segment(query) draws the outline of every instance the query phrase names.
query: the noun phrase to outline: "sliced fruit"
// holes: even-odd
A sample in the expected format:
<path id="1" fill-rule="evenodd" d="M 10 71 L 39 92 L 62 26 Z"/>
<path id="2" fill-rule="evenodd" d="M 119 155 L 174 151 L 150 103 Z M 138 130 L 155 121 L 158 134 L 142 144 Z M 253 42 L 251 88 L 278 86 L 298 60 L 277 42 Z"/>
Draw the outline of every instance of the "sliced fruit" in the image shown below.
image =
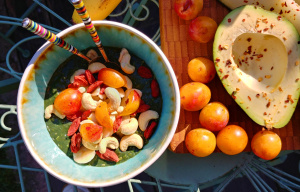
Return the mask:
<path id="1" fill-rule="evenodd" d="M 104 126 L 104 128 L 112 129 L 113 127 L 113 122 L 110 118 L 110 115 L 108 111 L 108 107 L 106 102 L 101 102 L 97 107 L 95 110 L 95 115 L 97 120 L 100 125 Z"/>
<path id="2" fill-rule="evenodd" d="M 295 26 L 298 31 L 299 34 L 300 32 L 300 4 L 299 6 L 300 1 L 298 0 L 248 0 L 244 1 L 240 0 L 220 0 L 224 5 L 231 9 L 234 9 L 241 6 L 246 5 L 255 5 L 276 13 L 279 14 L 287 19 Z"/>
<path id="3" fill-rule="evenodd" d="M 140 104 L 141 98 L 139 94 L 136 90 L 131 90 L 131 91 L 128 96 L 127 102 L 125 103 L 127 103 L 123 111 L 118 115 L 123 116 L 129 115 L 133 113 L 139 108 Z"/>
<path id="4" fill-rule="evenodd" d="M 115 88 L 119 88 L 125 86 L 126 84 L 126 79 L 124 75 L 123 75 L 119 72 L 113 69 L 109 68 L 103 68 L 99 71 L 98 75 L 98 79 L 99 81 L 103 81 L 103 83 L 109 87 Z"/>
<path id="5" fill-rule="evenodd" d="M 299 35 L 294 27 L 288 20 L 284 19 L 279 15 L 255 6 L 248 5 L 236 9 L 229 13 L 220 24 L 217 30 L 213 47 L 213 53 L 216 70 L 221 81 L 227 91 L 233 98 L 236 102 L 248 115 L 252 119 L 257 123 L 268 128 L 280 128 L 285 126 L 289 121 L 296 107 L 299 96 L 300 80 L 299 82 L 300 66 L 300 52 Z"/>
<path id="6" fill-rule="evenodd" d="M 83 145 L 77 153 L 73 153 L 73 157 L 74 161 L 80 164 L 84 164 L 89 162 L 94 158 L 96 153 L 95 150 L 92 150 L 85 148 Z"/>

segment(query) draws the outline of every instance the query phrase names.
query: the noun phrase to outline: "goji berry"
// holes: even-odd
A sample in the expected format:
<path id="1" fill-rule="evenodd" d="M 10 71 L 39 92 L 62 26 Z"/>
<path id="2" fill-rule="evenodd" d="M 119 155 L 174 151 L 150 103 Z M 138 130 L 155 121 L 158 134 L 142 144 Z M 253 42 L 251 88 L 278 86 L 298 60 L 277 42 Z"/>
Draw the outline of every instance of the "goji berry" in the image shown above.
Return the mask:
<path id="1" fill-rule="evenodd" d="M 153 77 L 151 70 L 147 67 L 143 66 L 141 66 L 137 69 L 139 70 L 137 71 L 140 76 L 144 78 L 149 79 Z"/>
<path id="2" fill-rule="evenodd" d="M 154 79 L 153 79 L 151 83 L 151 93 L 154 98 L 158 97 L 160 92 L 159 86 L 157 81 Z"/>
<path id="3" fill-rule="evenodd" d="M 81 117 L 79 117 L 75 119 L 70 126 L 68 130 L 67 136 L 73 136 L 71 135 L 75 134 L 79 127 L 81 119 Z"/>
<path id="4" fill-rule="evenodd" d="M 69 121 L 73 121 L 79 117 L 83 116 L 82 115 L 82 113 L 83 112 L 80 111 L 76 112 L 77 113 L 71 115 L 67 115 L 66 117 Z"/>
<path id="5" fill-rule="evenodd" d="M 100 94 L 104 94 L 105 90 L 107 87 L 106 85 L 103 85 L 100 90 Z"/>
<path id="6" fill-rule="evenodd" d="M 103 83 L 103 81 L 96 81 L 88 87 L 86 92 L 89 93 L 93 92 L 93 91 Z"/>
<path id="7" fill-rule="evenodd" d="M 86 78 L 89 84 L 93 84 L 95 81 L 95 79 L 91 72 L 92 71 L 86 70 L 85 71 Z"/>
<path id="8" fill-rule="evenodd" d="M 74 81 L 74 82 L 69 84 L 68 87 L 69 88 L 75 88 L 76 89 L 80 87 L 80 83 L 78 81 Z"/>
<path id="9" fill-rule="evenodd" d="M 117 131 L 119 128 L 121 124 L 122 120 L 122 116 L 117 116 L 113 124 L 113 131 L 114 133 L 117 132 Z"/>
<path id="10" fill-rule="evenodd" d="M 118 162 L 119 160 L 119 159 L 118 155 L 115 153 L 116 152 L 108 148 L 106 148 L 106 152 L 103 154 L 102 154 L 98 151 L 96 151 L 96 153 L 99 157 L 100 158 L 107 161 Z"/>
<path id="11" fill-rule="evenodd" d="M 89 117 L 92 112 L 92 110 L 86 110 L 88 111 L 84 111 L 81 116 L 81 121 L 85 120 Z"/>
<path id="12" fill-rule="evenodd" d="M 79 150 L 81 145 L 81 141 L 82 139 L 80 133 L 76 133 L 78 134 L 74 134 L 71 139 L 71 143 L 70 148 L 72 153 L 77 153 Z"/>
<path id="13" fill-rule="evenodd" d="M 79 75 L 74 77 L 74 82 L 78 82 L 80 85 L 81 86 L 85 87 L 89 85 L 89 84 L 85 76 L 86 75 Z"/>
<path id="14" fill-rule="evenodd" d="M 147 139 L 150 138 L 153 133 L 156 126 L 157 126 L 157 122 L 153 121 L 152 121 L 150 125 L 149 124 L 144 132 L 144 136 L 146 140 Z"/>
<path id="15" fill-rule="evenodd" d="M 141 113 L 148 110 L 149 108 L 150 110 L 150 105 L 144 104 L 140 104 L 139 108 L 133 113 L 132 112 L 131 116 L 136 116 L 137 113 Z"/>

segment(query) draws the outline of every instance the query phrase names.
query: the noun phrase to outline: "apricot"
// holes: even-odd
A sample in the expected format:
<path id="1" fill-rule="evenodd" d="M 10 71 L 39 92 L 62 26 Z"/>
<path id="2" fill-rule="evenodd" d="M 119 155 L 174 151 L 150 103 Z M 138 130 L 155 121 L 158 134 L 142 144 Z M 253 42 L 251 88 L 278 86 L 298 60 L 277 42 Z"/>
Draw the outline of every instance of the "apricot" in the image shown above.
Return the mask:
<path id="1" fill-rule="evenodd" d="M 271 131 L 266 130 L 262 130 L 255 134 L 253 138 L 252 137 L 251 146 L 252 150 L 255 155 L 265 160 L 271 160 L 278 156 L 281 150 L 282 144 L 280 137 L 275 133 Z"/>
<path id="2" fill-rule="evenodd" d="M 193 40 L 200 43 L 206 43 L 213 39 L 214 36 L 217 29 L 217 24 L 212 18 L 205 16 L 200 16 L 191 21 L 191 22 L 189 26 L 189 35 L 191 38 Z"/>
<path id="3" fill-rule="evenodd" d="M 219 132 L 217 136 L 217 147 L 224 153 L 228 155 L 235 155 L 242 152 L 245 148 L 247 146 L 248 140 L 248 136 L 245 130 L 241 127 L 237 125 L 228 125 Z"/>
<path id="4" fill-rule="evenodd" d="M 60 113 L 64 115 L 70 115 L 74 114 L 79 111 L 81 107 L 82 93 L 76 89 L 70 88 L 68 88 L 64 90 L 55 98 L 54 103 L 54 108 Z"/>
<path id="5" fill-rule="evenodd" d="M 204 83 L 208 83 L 215 77 L 216 71 L 213 61 L 203 57 L 199 57 L 192 59 L 188 64 L 188 74 L 190 78 L 194 81 Z"/>
<path id="6" fill-rule="evenodd" d="M 198 128 L 190 131 L 186 136 L 185 140 L 185 144 L 189 152 L 193 155 L 200 157 L 204 157 L 209 155 L 215 150 L 216 144 L 216 138 L 214 134 L 210 131 L 202 128 Z"/>
<path id="7" fill-rule="evenodd" d="M 201 110 L 201 111 L 199 115 L 199 120 L 201 125 L 205 128 L 211 131 L 219 131 L 225 127 L 228 124 L 229 120 L 229 112 L 225 105 L 219 102 L 212 102 L 208 104 Z"/>
<path id="8" fill-rule="evenodd" d="M 80 126 L 80 133 L 82 138 L 86 141 L 91 142 L 95 142 L 99 140 L 101 136 L 103 129 L 102 127 L 96 124 L 90 123 L 85 123 Z"/>
<path id="9" fill-rule="evenodd" d="M 119 88 L 124 86 L 125 84 L 126 86 L 126 79 L 124 75 L 117 71 L 113 69 L 109 68 L 104 68 L 100 70 L 98 74 L 98 79 L 99 81 L 103 81 L 104 84 L 110 87 L 115 88 Z"/>
<path id="10" fill-rule="evenodd" d="M 183 19 L 186 20 L 190 20 L 195 18 L 201 11 L 203 7 L 203 0 L 175 0 L 174 3 L 174 9 L 178 16 Z"/>
<path id="11" fill-rule="evenodd" d="M 182 108 L 188 111 L 196 111 L 201 110 L 204 106 L 208 104 L 211 98 L 211 92 L 209 88 L 204 84 L 199 82 L 191 82 L 186 84 L 180 88 L 180 96 L 181 104 Z"/>

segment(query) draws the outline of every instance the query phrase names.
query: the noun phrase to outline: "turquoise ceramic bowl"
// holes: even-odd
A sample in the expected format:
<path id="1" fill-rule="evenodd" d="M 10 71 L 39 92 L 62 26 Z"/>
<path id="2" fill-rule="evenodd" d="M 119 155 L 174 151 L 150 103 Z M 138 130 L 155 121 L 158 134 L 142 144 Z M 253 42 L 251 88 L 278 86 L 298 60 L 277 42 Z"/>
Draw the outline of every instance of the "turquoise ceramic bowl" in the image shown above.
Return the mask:
<path id="1" fill-rule="evenodd" d="M 163 100 L 162 112 L 160 118 L 159 124 L 154 134 L 147 145 L 134 157 L 122 163 L 113 166 L 103 167 L 97 167 L 82 165 L 76 163 L 62 152 L 52 140 L 46 128 L 44 117 L 44 99 L 46 87 L 52 75 L 59 65 L 65 61 L 72 54 L 67 51 L 48 42 L 43 45 L 34 55 L 25 71 L 20 84 L 17 103 L 18 119 L 20 130 L 24 141 L 29 151 L 34 158 L 43 168 L 56 177 L 68 183 L 81 186 L 92 187 L 101 187 L 113 185 L 126 181 L 131 178 L 142 172 L 158 159 L 168 146 L 175 132 L 177 125 L 179 116 L 180 104 L 179 90 L 176 78 L 172 68 L 168 60 L 158 46 L 150 39 L 140 32 L 129 26 L 119 23 L 107 21 L 96 21 L 94 24 L 96 28 L 104 46 L 109 46 L 121 48 L 125 47 L 132 53 L 144 60 L 152 70 L 156 76 L 159 84 Z M 95 47 L 95 45 L 83 24 L 79 24 L 66 29 L 57 35 L 80 50 L 90 47 Z"/>

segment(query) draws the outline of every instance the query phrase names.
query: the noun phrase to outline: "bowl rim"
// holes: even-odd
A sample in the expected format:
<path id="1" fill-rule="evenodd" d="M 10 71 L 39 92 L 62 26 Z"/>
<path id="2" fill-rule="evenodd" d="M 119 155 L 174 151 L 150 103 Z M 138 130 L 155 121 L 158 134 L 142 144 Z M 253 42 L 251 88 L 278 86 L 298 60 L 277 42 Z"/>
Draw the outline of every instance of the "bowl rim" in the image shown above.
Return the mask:
<path id="1" fill-rule="evenodd" d="M 31 155 L 38 163 L 42 168 L 55 177 L 63 181 L 77 186 L 90 187 L 105 187 L 115 185 L 126 181 L 134 177 L 142 172 L 152 165 L 164 152 L 166 150 L 174 135 L 178 124 L 180 111 L 180 98 L 178 82 L 172 67 L 169 61 L 160 48 L 147 36 L 141 32 L 134 28 L 128 25 L 119 22 L 102 20 L 103 21 L 93 21 L 94 26 L 99 26 L 103 25 L 121 28 L 133 33 L 141 38 L 146 41 L 152 47 L 153 47 L 158 54 L 161 58 L 167 69 L 171 78 L 171 82 L 173 83 L 174 95 L 176 105 L 175 108 L 174 116 L 170 131 L 161 148 L 161 149 L 156 152 L 149 161 L 143 164 L 139 168 L 124 176 L 115 180 L 106 181 L 105 183 L 93 182 L 94 183 L 79 182 L 69 178 L 64 175 L 59 174 L 54 170 L 47 165 L 39 156 L 36 152 L 28 139 L 27 134 L 25 130 L 25 127 L 22 122 L 23 116 L 21 112 L 22 106 L 22 97 L 25 83 L 30 72 L 34 66 L 34 64 L 39 57 L 41 53 L 47 49 L 53 44 L 48 41 L 46 42 L 38 49 L 29 62 L 29 63 L 24 72 L 19 86 L 17 98 L 17 116 L 19 127 L 24 143 Z M 84 24 L 80 23 L 67 28 L 56 34 L 58 37 L 62 37 L 78 29 L 85 28 Z"/>

